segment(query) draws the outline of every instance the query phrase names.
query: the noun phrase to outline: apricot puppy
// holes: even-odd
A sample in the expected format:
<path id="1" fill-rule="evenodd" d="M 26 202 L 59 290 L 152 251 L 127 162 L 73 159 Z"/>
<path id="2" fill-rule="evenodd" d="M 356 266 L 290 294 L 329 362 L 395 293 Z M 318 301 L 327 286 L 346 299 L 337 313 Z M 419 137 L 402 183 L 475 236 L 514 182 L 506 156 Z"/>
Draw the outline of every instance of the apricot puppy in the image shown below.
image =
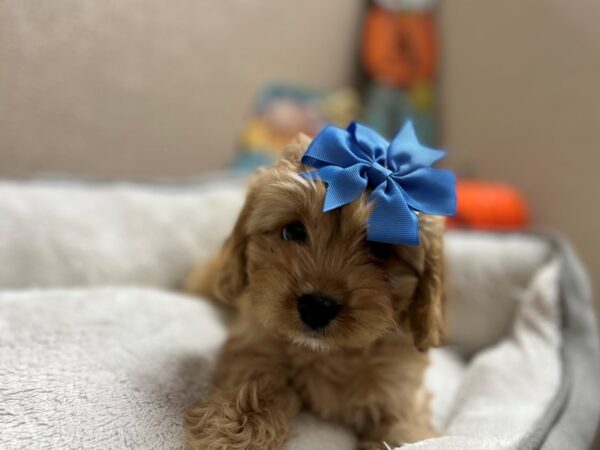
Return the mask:
<path id="1" fill-rule="evenodd" d="M 289 419 L 303 409 L 352 427 L 359 437 L 361 449 L 379 449 L 436 436 L 429 420 L 427 396 L 423 386 L 423 377 L 428 361 L 425 349 L 439 344 L 443 333 L 442 244 L 443 220 L 439 217 L 420 214 L 420 245 L 387 245 L 366 241 L 366 226 L 371 207 L 364 195 L 348 205 L 326 213 L 322 209 L 326 188 L 322 182 L 305 179 L 297 174 L 310 170 L 299 161 L 311 140 L 300 135 L 287 149 L 283 158 L 273 166 L 260 172 L 250 185 L 245 204 L 233 231 L 220 252 L 210 263 L 193 273 L 188 281 L 188 290 L 230 304 L 235 311 L 229 335 L 214 373 L 214 387 L 210 396 L 193 407 L 186 413 L 186 444 L 188 448 L 201 450 L 242 449 L 282 449 L 287 436 Z"/>

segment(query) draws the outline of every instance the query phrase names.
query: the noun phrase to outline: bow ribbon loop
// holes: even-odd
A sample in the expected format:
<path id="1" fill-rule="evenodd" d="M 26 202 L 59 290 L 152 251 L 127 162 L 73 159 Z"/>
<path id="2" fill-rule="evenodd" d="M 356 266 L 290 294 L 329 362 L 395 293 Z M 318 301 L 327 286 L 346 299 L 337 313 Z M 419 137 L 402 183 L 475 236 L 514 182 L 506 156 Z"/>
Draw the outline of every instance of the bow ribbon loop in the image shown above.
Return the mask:
<path id="1" fill-rule="evenodd" d="M 419 143 L 412 122 L 407 122 L 390 144 L 373 130 L 353 121 L 346 130 L 333 126 L 327 126 L 315 137 L 302 158 L 303 164 L 313 167 L 314 171 L 300 174 L 304 177 L 322 181 L 328 185 L 323 210 L 325 212 L 344 206 L 359 198 L 368 188 L 372 189 L 367 201 L 375 203 L 367 225 L 367 240 L 393 244 L 419 244 L 417 211 L 437 215 L 454 215 L 456 208 L 455 177 L 452 172 L 431 167 L 435 163 L 446 156 L 446 152 L 426 147 Z"/>

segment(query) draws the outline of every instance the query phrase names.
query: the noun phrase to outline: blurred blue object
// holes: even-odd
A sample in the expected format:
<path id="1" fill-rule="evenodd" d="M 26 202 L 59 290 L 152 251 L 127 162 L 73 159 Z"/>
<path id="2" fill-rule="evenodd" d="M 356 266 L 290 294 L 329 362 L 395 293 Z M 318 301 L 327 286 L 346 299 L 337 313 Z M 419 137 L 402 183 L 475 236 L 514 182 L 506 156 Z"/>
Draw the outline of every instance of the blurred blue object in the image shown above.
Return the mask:
<path id="1" fill-rule="evenodd" d="M 267 153 L 247 152 L 241 152 L 236 155 L 230 166 L 232 170 L 245 172 L 252 171 L 260 167 L 264 166 L 269 165 L 274 162 L 275 156 L 271 154 Z"/>

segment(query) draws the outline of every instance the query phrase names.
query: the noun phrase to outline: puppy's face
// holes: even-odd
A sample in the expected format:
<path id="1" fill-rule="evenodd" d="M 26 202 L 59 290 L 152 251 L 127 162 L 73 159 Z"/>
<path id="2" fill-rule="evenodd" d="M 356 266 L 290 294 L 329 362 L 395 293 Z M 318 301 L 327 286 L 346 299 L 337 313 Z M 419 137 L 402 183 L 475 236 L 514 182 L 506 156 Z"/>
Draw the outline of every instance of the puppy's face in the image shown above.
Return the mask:
<path id="1" fill-rule="evenodd" d="M 260 173 L 251 185 L 246 203 L 233 233 L 223 249 L 224 265 L 220 281 L 224 297 L 236 297 L 245 304 L 242 309 L 266 328 L 299 345 L 320 350 L 364 347 L 383 335 L 399 328 L 413 334 L 415 343 L 420 349 L 438 343 L 442 327 L 441 282 L 441 222 L 433 217 L 421 216 L 421 246 L 386 245 L 366 241 L 366 228 L 371 207 L 364 196 L 349 205 L 326 213 L 322 212 L 326 186 L 322 183 L 301 178 L 298 173 L 309 171 L 299 161 L 308 143 L 307 138 L 298 138 L 288 149 L 285 157 L 276 165 Z"/>

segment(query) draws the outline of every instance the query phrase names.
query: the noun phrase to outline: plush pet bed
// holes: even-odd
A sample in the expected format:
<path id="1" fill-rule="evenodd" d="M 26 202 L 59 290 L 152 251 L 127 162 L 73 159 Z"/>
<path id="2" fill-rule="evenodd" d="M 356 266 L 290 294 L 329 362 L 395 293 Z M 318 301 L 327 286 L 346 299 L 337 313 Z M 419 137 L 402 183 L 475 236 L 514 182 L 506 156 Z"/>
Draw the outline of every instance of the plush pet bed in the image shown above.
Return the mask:
<path id="1" fill-rule="evenodd" d="M 129 185 L 90 185 L 37 183 L 0 183 L 0 448 L 182 448 L 182 410 L 207 392 L 212 364 L 227 331 L 213 305 L 175 292 L 190 267 L 213 251 L 230 231 L 243 199 L 243 186 L 146 187 Z M 426 381 L 433 395 L 434 420 L 443 436 L 403 447 L 418 449 L 582 449 L 590 447 L 600 414 L 600 356 L 588 285 L 573 252 L 560 238 L 529 234 L 447 234 L 449 346 L 432 351 L 432 363 Z M 341 427 L 304 414 L 295 420 L 288 449 L 352 449 L 356 442 L 351 432 Z"/>

